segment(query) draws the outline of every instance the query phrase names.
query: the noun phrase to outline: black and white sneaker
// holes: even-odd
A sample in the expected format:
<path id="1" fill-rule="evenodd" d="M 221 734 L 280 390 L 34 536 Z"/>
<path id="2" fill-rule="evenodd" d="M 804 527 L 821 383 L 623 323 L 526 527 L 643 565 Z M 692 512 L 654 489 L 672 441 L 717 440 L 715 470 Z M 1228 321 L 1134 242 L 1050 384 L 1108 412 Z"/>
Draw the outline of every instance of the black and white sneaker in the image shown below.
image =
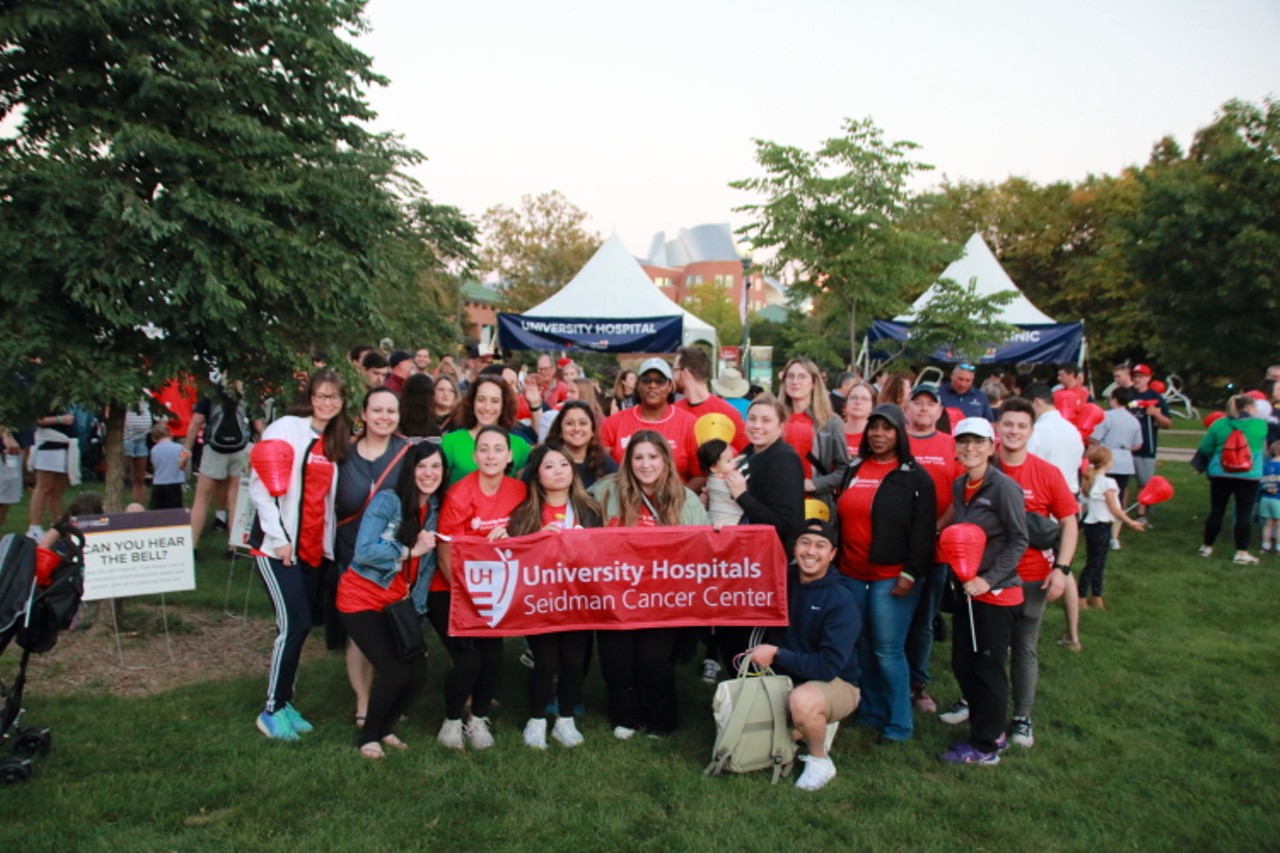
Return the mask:
<path id="1" fill-rule="evenodd" d="M 969 707 L 966 700 L 962 699 L 954 704 L 950 710 L 939 714 L 940 721 L 949 725 L 958 725 L 969 720 Z"/>

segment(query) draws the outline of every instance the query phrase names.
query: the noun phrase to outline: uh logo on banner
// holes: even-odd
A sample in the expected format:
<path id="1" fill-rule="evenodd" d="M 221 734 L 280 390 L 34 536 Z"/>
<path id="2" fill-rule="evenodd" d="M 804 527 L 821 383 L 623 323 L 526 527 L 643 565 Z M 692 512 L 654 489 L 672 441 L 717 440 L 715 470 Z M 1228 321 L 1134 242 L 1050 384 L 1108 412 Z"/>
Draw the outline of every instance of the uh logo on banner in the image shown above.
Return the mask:
<path id="1" fill-rule="evenodd" d="M 454 636 L 514 636 L 560 631 L 720 625 L 758 626 L 787 624 L 786 559 L 773 527 L 746 524 L 715 531 L 712 527 L 608 528 L 546 531 L 502 541 L 501 548 L 481 537 L 458 536 L 451 542 L 454 581 L 449 630 Z"/>

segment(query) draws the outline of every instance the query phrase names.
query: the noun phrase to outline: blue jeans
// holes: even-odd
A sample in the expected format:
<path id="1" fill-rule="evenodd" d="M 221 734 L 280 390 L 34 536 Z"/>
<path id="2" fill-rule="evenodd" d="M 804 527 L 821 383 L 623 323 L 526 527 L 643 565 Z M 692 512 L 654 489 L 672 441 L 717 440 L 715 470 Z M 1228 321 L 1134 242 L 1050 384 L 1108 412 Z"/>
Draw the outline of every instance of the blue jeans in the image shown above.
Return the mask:
<path id="1" fill-rule="evenodd" d="M 856 646 L 862 674 L 862 697 L 858 712 L 858 723 L 881 729 L 884 737 L 894 740 L 905 740 L 911 737 L 913 725 L 908 663 L 905 648 L 905 643 L 919 594 L 919 584 L 914 585 L 910 593 L 900 598 L 890 594 L 897 584 L 896 578 L 869 582 L 855 580 L 851 584 L 862 621 L 862 631 Z"/>
<path id="2" fill-rule="evenodd" d="M 922 578 L 917 578 L 916 587 L 920 589 L 919 598 L 910 627 L 906 645 L 910 669 L 910 681 L 912 685 L 927 685 L 932 681 L 929 670 L 934 639 L 933 622 L 939 612 L 948 572 L 946 564 L 931 564 Z"/>

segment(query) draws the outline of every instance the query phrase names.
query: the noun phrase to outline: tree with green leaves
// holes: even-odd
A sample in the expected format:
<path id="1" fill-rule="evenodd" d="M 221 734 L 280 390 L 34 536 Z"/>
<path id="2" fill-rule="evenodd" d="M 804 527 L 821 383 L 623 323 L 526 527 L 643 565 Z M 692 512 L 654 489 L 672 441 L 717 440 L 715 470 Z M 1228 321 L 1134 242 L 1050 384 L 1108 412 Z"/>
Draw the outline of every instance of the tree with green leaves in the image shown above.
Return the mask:
<path id="1" fill-rule="evenodd" d="M 598 234 L 589 232 L 583 227 L 588 215 L 570 202 L 559 192 L 554 190 L 537 196 L 523 195 L 519 209 L 498 205 L 487 210 L 481 219 L 481 269 L 498 277 L 508 310 L 518 312 L 533 307 L 548 298 L 570 281 L 598 249 L 602 242 Z"/>
<path id="2" fill-rule="evenodd" d="M 739 305 L 731 298 L 723 286 L 712 281 L 706 281 L 688 287 L 685 299 L 681 301 L 681 306 L 715 328 L 720 345 L 737 344 L 743 338 L 743 329 L 739 314 Z"/>
<path id="3" fill-rule="evenodd" d="M 909 338 L 904 344 L 902 353 L 918 361 L 927 361 L 940 349 L 947 348 L 955 358 L 971 361 L 979 360 L 988 349 L 997 347 L 1017 331 L 1017 327 L 1000 319 L 1001 313 L 1017 296 L 1016 291 L 1009 290 L 988 295 L 978 294 L 976 278 L 962 284 L 947 277 L 938 281 L 932 295 L 923 307 L 914 314 Z"/>
<path id="4" fill-rule="evenodd" d="M 1269 98 L 1257 104 L 1233 100 L 1222 106 L 1214 122 L 1198 131 L 1185 157 L 1170 140 L 1160 143 L 1138 178 L 1143 190 L 1135 212 L 1126 225 L 1132 240 L 1131 267 L 1145 286 L 1140 299 L 1149 319 L 1145 329 L 1149 350 L 1169 369 L 1205 380 L 1253 378 L 1266 363 L 1265 346 L 1280 325 L 1280 100 Z"/>
<path id="5" fill-rule="evenodd" d="M 765 175 L 731 182 L 731 187 L 765 196 L 765 201 L 735 208 L 754 217 L 739 233 L 773 259 L 766 267 L 777 274 L 788 268 L 794 273 L 793 298 L 814 300 L 814 310 L 839 312 L 845 319 L 850 361 L 856 357 L 861 329 L 877 316 L 892 316 L 906 305 L 906 289 L 930 281 L 944 265 L 948 248 L 936 235 L 911 226 L 906 217 L 910 196 L 908 185 L 914 176 L 933 167 L 911 158 L 918 145 L 908 141 L 886 141 L 881 130 L 869 119 L 843 121 L 843 135 L 828 139 L 814 152 L 759 139 L 754 140 L 757 160 Z"/>
<path id="6" fill-rule="evenodd" d="M 386 83 L 348 39 L 364 29 L 363 0 L 257 0 L 212 4 L 198 0 L 134 0 L 130 2 L 13 0 L 0 9 L 0 40 L 6 47 L 0 70 L 0 117 L 18 128 L 0 147 L 0 309 L 13 332 L 0 338 L 0 364 L 27 366 L 0 379 L 0 406 L 34 398 L 38 408 L 69 402 L 110 409 L 107 458 L 119 457 L 123 412 L 149 388 L 183 372 L 199 375 L 214 367 L 257 386 L 284 375 L 310 352 L 345 339 L 349 329 L 378 325 L 377 291 L 412 281 L 422 267 L 404 247 L 422 241 L 407 207 L 419 189 L 399 171 L 420 158 L 392 135 L 369 132 L 365 87 Z M 118 506 L 119 468 L 113 465 L 107 502 Z"/>

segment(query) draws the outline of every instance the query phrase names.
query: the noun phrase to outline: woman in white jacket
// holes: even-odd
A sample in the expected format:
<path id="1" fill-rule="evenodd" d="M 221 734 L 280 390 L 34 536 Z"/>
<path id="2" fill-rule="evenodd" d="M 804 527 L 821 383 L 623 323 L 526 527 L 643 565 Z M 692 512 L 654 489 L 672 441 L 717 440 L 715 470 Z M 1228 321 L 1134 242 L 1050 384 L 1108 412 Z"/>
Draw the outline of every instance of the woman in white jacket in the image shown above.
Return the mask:
<path id="1" fill-rule="evenodd" d="M 256 562 L 274 608 L 279 632 L 272 650 L 266 706 L 257 719 L 257 727 L 270 739 L 294 740 L 313 728 L 290 703 L 303 643 L 312 625 L 324 562 L 333 559 L 337 466 L 346 455 L 350 433 L 342 378 L 332 370 L 319 370 L 311 376 L 308 387 L 308 415 L 283 417 L 271 424 L 263 434 L 262 441 L 283 440 L 293 448 L 289 486 L 283 495 L 273 499 L 255 468 L 250 476 L 250 495 L 257 513 L 250 541 Z"/>

